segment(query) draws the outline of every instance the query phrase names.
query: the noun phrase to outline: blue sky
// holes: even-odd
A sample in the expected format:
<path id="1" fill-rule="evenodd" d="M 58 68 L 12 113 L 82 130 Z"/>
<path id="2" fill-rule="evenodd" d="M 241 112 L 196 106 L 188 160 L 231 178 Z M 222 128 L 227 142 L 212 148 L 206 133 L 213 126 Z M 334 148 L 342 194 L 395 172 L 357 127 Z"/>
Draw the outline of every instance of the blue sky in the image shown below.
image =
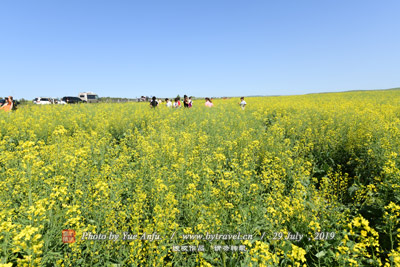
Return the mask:
<path id="1" fill-rule="evenodd" d="M 5 95 L 29 99 L 39 96 L 61 97 L 67 95 L 75 95 L 83 91 L 95 91 L 99 96 L 128 97 L 147 95 L 166 97 L 186 94 L 197 96 L 284 95 L 362 89 L 382 89 L 400 86 L 400 21 L 398 17 L 400 9 L 400 1 L 297 1 L 234 1 L 211 0 L 161 1 L 108 1 L 96 0 L 42 1 L 0 0 L 0 92 Z"/>

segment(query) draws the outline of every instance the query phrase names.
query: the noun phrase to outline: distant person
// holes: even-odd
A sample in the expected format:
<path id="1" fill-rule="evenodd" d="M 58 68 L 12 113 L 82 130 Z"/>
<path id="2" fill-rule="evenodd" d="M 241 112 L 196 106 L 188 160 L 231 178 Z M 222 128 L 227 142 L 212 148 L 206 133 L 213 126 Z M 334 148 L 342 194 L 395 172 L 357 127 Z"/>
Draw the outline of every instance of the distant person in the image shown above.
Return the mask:
<path id="1" fill-rule="evenodd" d="M 172 102 L 167 98 L 165 99 L 166 105 L 166 107 L 170 108 L 171 106 L 172 108 Z"/>
<path id="2" fill-rule="evenodd" d="M 207 107 L 213 107 L 213 103 L 211 102 L 210 97 L 209 99 L 208 97 L 204 99 L 206 100 L 205 105 Z"/>
<path id="3" fill-rule="evenodd" d="M 183 100 L 184 104 L 184 107 L 187 108 L 189 107 L 189 101 L 187 95 L 184 95 L 184 102 Z"/>
<path id="4" fill-rule="evenodd" d="M 12 111 L 18 110 L 17 109 L 17 107 L 19 103 L 19 101 L 13 100 L 13 98 L 14 97 L 10 96 L 10 99 L 12 103 L 12 109 L 11 107 Z"/>
<path id="5" fill-rule="evenodd" d="M 8 104 L 8 98 L 10 97 L 6 96 L 4 98 L 4 102 L 2 106 L 4 106 Z"/>
<path id="6" fill-rule="evenodd" d="M 152 108 L 156 108 L 158 106 L 158 102 L 155 96 L 153 96 L 151 102 L 150 101 L 150 105 Z"/>
<path id="7" fill-rule="evenodd" d="M 244 97 L 241 97 L 240 100 L 241 102 L 239 104 L 242 109 L 243 110 L 244 110 L 247 103 L 246 102 L 244 99 Z"/>
<path id="8" fill-rule="evenodd" d="M 8 112 L 12 110 L 13 110 L 13 98 L 14 97 L 10 96 L 6 98 L 6 102 L 5 103 L 0 109 L 1 110 L 5 110 L 3 111 Z"/>
<path id="9" fill-rule="evenodd" d="M 192 97 L 189 97 L 189 103 L 188 104 L 189 108 L 191 108 L 193 104 Z"/>
<path id="10" fill-rule="evenodd" d="M 176 99 L 175 97 L 174 108 L 180 108 L 181 106 L 180 98 L 178 96 Z"/>

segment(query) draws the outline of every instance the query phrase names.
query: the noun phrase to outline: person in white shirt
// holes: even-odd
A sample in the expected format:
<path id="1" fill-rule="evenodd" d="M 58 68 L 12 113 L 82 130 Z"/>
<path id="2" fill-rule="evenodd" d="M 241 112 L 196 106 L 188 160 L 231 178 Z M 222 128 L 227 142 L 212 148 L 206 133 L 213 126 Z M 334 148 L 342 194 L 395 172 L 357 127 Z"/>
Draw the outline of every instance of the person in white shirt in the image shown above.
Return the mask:
<path id="1" fill-rule="evenodd" d="M 242 97 L 240 98 L 241 102 L 238 104 L 241 106 L 242 110 L 244 110 L 247 103 L 245 102 L 244 97 Z"/>
<path id="2" fill-rule="evenodd" d="M 172 102 L 168 100 L 170 99 L 167 98 L 165 99 L 166 103 L 166 107 L 170 108 L 171 106 L 172 108 Z"/>

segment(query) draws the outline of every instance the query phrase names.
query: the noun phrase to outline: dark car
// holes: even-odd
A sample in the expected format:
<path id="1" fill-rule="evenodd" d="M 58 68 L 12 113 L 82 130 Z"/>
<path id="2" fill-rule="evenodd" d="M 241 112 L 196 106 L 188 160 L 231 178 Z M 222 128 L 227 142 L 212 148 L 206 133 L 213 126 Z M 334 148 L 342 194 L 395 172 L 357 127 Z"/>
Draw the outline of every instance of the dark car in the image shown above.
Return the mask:
<path id="1" fill-rule="evenodd" d="M 83 102 L 79 97 L 67 96 L 65 97 L 63 97 L 62 100 L 63 101 L 68 104 L 82 103 Z"/>

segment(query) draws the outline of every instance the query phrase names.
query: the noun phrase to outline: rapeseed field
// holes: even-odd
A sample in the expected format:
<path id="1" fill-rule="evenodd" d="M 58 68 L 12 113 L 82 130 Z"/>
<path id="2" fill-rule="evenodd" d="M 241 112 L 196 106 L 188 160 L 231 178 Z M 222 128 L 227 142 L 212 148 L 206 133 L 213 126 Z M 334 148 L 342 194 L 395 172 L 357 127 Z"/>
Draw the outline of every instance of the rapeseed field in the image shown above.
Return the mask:
<path id="1" fill-rule="evenodd" d="M 239 99 L 215 100 L 213 108 L 206 108 L 202 100 L 195 100 L 192 109 L 170 109 L 162 106 L 152 110 L 147 103 L 22 106 L 14 112 L 0 114 L 0 266 L 340 266 L 400 266 L 400 90 L 386 90 L 291 96 L 246 98 L 247 105 L 244 111 L 238 105 Z M 68 239 L 63 238 L 63 230 L 70 230 Z"/>

